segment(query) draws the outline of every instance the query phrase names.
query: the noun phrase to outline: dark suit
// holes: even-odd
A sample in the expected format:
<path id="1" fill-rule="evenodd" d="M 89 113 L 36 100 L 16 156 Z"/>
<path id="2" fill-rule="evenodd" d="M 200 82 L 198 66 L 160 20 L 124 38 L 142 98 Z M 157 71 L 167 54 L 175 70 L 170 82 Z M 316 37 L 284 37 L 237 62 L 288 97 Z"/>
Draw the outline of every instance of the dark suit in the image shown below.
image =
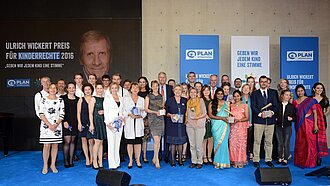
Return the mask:
<path id="1" fill-rule="evenodd" d="M 263 91 L 259 90 L 253 92 L 251 99 L 251 106 L 253 118 L 254 126 L 254 133 L 253 162 L 260 162 L 260 147 L 262 136 L 265 135 L 265 161 L 267 162 L 272 160 L 271 155 L 272 157 L 273 139 L 274 129 L 274 125 L 276 122 L 276 118 L 275 114 L 277 113 L 278 98 L 277 91 L 272 89 L 265 90 L 267 95 L 266 98 L 263 95 Z M 260 114 L 264 111 L 272 111 L 272 117 L 262 118 Z M 264 110 L 260 110 L 269 103 L 273 105 Z"/>
<path id="2" fill-rule="evenodd" d="M 167 128 L 166 117 L 164 117 L 165 121 L 164 134 L 164 156 L 165 160 L 168 160 L 169 156 L 169 147 L 170 147 L 168 143 L 166 143 L 166 132 Z M 165 84 L 167 85 L 165 85 L 166 91 L 165 89 L 164 93 L 166 97 L 166 99 L 170 99 L 169 98 L 174 96 L 173 89 L 174 88 L 170 85 Z M 163 149 L 162 148 L 163 144 L 162 143 L 162 138 L 160 141 L 160 149 L 161 149 Z M 160 159 L 162 157 L 161 154 L 161 150 L 160 151 L 158 152 L 160 153 L 159 155 Z M 159 88 L 160 90 L 160 94 L 161 92 L 161 87 Z M 165 99 L 164 101 L 166 101 Z"/>
<path id="3" fill-rule="evenodd" d="M 293 104 L 289 103 L 285 106 L 284 115 L 283 114 L 283 103 L 279 103 L 277 115 L 277 120 L 275 130 L 276 137 L 278 145 L 277 147 L 278 154 L 278 158 L 285 159 L 283 160 L 288 160 L 288 158 L 290 154 L 290 140 L 292 133 L 292 123 L 295 119 L 295 108 Z M 294 120 L 289 121 L 288 122 L 288 117 L 290 117 Z"/>

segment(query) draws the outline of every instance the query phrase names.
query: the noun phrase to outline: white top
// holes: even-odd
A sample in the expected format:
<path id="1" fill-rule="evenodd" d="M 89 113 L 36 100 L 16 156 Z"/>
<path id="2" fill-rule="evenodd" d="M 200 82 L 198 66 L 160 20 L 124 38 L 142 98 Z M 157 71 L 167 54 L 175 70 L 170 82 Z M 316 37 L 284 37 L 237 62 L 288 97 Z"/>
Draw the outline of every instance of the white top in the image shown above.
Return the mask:
<path id="1" fill-rule="evenodd" d="M 118 116 L 123 116 L 123 101 L 121 97 L 119 97 L 120 104 L 119 108 L 118 106 L 112 95 L 111 94 L 109 95 L 104 97 L 103 105 L 104 111 L 104 121 L 106 125 L 113 122 Z"/>
<path id="2" fill-rule="evenodd" d="M 144 123 L 143 118 L 145 118 L 147 114 L 144 110 L 144 98 L 143 98 L 139 96 L 137 101 L 136 106 L 131 96 L 128 97 L 124 97 L 123 99 L 124 107 L 124 115 L 126 122 L 124 129 L 125 138 L 128 139 L 135 139 L 135 137 L 140 137 L 144 136 Z M 131 111 L 134 106 L 138 107 L 141 111 L 141 114 L 142 118 L 136 119 L 133 118 L 127 115 L 132 112 Z M 135 119 L 135 124 L 134 122 Z"/>
<path id="3" fill-rule="evenodd" d="M 76 88 L 75 95 L 80 98 L 85 96 L 84 95 L 84 94 L 82 90 L 76 85 Z"/>
<path id="4" fill-rule="evenodd" d="M 44 91 L 46 90 L 40 90 L 42 91 L 39 91 L 35 94 L 34 99 L 35 107 L 35 111 L 36 115 L 40 118 L 39 115 L 40 107 L 40 103 L 42 98 L 46 98 L 48 96 L 48 92 Z"/>
<path id="5" fill-rule="evenodd" d="M 123 87 L 119 86 L 118 89 L 118 93 L 119 97 L 123 98 L 127 96 L 130 96 L 130 92 L 129 94 L 128 90 L 124 89 Z"/>

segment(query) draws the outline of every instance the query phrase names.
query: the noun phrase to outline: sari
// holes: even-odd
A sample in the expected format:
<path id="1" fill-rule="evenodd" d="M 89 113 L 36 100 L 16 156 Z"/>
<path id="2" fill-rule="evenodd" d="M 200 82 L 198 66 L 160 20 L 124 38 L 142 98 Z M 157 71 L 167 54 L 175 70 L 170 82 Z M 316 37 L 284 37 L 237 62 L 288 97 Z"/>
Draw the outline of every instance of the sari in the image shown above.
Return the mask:
<path id="1" fill-rule="evenodd" d="M 231 124 L 230 128 L 229 145 L 230 161 L 232 165 L 242 167 L 247 164 L 247 156 L 246 152 L 247 144 L 247 131 L 249 124 L 248 120 L 243 122 L 239 122 Z M 245 117 L 245 109 L 248 105 L 244 104 L 243 108 L 238 108 L 234 105 L 236 104 L 231 104 L 231 111 L 234 115 L 235 119 L 241 119 L 241 118 Z"/>
<path id="2" fill-rule="evenodd" d="M 328 155 L 328 150 L 326 137 L 325 124 L 322 110 L 316 99 L 311 98 L 307 98 L 299 104 L 294 99 L 293 103 L 296 109 L 296 123 L 295 121 L 296 138 L 294 152 L 294 165 L 303 168 L 312 168 L 317 166 L 317 159 Z M 317 124 L 319 130 L 317 134 L 313 134 L 314 126 L 314 115 L 313 110 L 316 110 L 317 114 Z"/>
<path id="3" fill-rule="evenodd" d="M 228 147 L 228 140 L 230 129 L 230 128 L 229 124 L 221 120 L 217 120 L 213 119 L 211 120 L 212 126 L 212 135 L 214 139 L 214 160 L 213 164 L 217 167 L 215 168 L 222 168 L 220 169 L 226 168 L 230 168 L 229 150 Z M 228 108 L 228 104 L 225 103 L 221 108 L 216 115 L 217 116 L 224 117 L 228 117 L 228 113 L 224 110 Z"/>

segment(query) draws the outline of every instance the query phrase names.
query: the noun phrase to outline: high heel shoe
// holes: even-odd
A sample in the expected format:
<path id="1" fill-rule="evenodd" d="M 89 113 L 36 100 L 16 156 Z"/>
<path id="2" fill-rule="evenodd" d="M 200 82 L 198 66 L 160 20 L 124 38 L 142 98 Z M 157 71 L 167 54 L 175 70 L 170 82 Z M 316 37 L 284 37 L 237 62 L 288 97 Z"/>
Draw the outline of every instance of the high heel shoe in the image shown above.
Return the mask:
<path id="1" fill-rule="evenodd" d="M 57 171 L 56 167 L 50 167 L 51 171 L 56 174 L 57 172 L 58 174 L 58 169 Z"/>
<path id="2" fill-rule="evenodd" d="M 175 162 L 172 162 L 171 165 L 171 167 L 175 167 L 176 166 Z"/>
<path id="3" fill-rule="evenodd" d="M 94 165 L 92 165 L 92 168 L 95 170 L 99 170 L 99 167 L 94 167 Z"/>
<path id="4" fill-rule="evenodd" d="M 208 165 L 209 162 L 208 161 L 207 157 L 203 157 L 203 163 L 204 165 Z"/>
<path id="5" fill-rule="evenodd" d="M 213 162 L 211 158 L 212 157 L 208 157 L 208 162 L 209 164 L 213 164 Z"/>
<path id="6" fill-rule="evenodd" d="M 184 154 L 182 154 L 182 162 L 186 162 L 186 155 Z"/>
<path id="7" fill-rule="evenodd" d="M 183 162 L 179 162 L 179 164 L 178 162 L 179 166 L 184 166 Z"/>
<path id="8" fill-rule="evenodd" d="M 143 162 L 145 163 L 149 163 L 148 159 L 147 158 L 143 158 Z"/>
<path id="9" fill-rule="evenodd" d="M 48 173 L 48 168 L 44 169 L 43 167 L 42 174 L 44 175 Z"/>

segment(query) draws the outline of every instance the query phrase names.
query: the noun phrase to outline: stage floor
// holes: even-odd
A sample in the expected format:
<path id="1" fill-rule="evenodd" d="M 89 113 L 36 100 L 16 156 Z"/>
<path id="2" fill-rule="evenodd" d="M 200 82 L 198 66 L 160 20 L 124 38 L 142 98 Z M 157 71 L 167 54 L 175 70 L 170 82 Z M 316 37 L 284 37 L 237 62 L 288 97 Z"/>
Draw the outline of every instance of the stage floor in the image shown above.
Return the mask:
<path id="1" fill-rule="evenodd" d="M 1 151 L 0 160 L 0 185 L 34 185 L 61 186 L 68 185 L 72 186 L 77 185 L 96 185 L 96 180 L 97 170 L 85 167 L 85 161 L 74 162 L 75 166 L 71 168 L 64 168 L 63 163 L 63 157 L 62 152 L 59 152 L 57 167 L 60 173 L 55 174 L 50 171 L 47 175 L 41 175 L 42 163 L 42 155 L 41 151 L 23 151 L 19 152 L 10 152 L 9 157 L 4 157 Z M 190 160 L 187 160 L 184 167 L 177 166 L 172 167 L 162 161 L 160 170 L 155 169 L 152 165 L 143 163 L 143 169 L 137 168 L 135 164 L 131 170 L 127 168 L 128 161 L 121 164 L 119 171 L 127 172 L 132 178 L 130 184 L 161 185 L 241 185 L 257 185 L 254 174 L 255 169 L 252 163 L 241 169 L 237 169 L 233 168 L 221 170 L 214 169 L 214 167 L 210 165 L 205 166 L 201 169 L 189 169 Z M 305 174 L 318 169 L 324 166 L 330 166 L 330 157 L 323 158 L 322 166 L 312 169 L 301 169 L 294 166 L 292 160 L 288 163 L 292 176 L 292 185 L 306 186 L 317 185 L 330 185 L 330 178 L 326 177 L 306 177 Z M 148 152 L 149 162 L 151 162 L 152 152 Z M 107 167 L 107 161 L 104 159 L 104 166 Z M 266 167 L 262 159 L 261 166 Z"/>

